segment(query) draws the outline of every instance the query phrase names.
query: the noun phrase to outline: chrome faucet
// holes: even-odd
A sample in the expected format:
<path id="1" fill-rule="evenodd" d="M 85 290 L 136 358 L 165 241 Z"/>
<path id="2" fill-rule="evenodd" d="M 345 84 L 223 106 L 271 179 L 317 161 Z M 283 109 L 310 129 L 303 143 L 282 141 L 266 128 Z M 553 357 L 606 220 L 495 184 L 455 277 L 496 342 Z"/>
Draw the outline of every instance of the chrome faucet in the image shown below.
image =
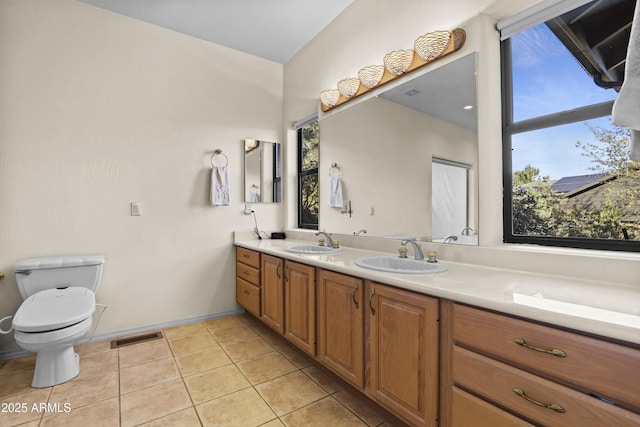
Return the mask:
<path id="1" fill-rule="evenodd" d="M 443 243 L 450 243 L 458 240 L 458 237 L 455 235 L 449 235 L 451 236 L 447 236 L 443 241 Z"/>
<path id="2" fill-rule="evenodd" d="M 320 232 L 316 232 L 315 235 L 318 236 L 322 235 L 326 237 L 327 241 L 326 242 L 326 246 L 331 248 L 332 246 L 333 248 L 334 244 L 333 240 L 329 234 L 325 232 L 319 231 Z"/>
<path id="3" fill-rule="evenodd" d="M 421 248 L 416 241 L 414 237 L 413 239 L 410 239 L 402 240 L 401 245 L 406 246 L 407 243 L 411 243 L 413 247 L 414 251 L 414 256 L 416 260 L 424 260 L 424 253 L 423 253 Z"/>
<path id="4" fill-rule="evenodd" d="M 355 237 L 356 236 L 360 236 L 361 232 L 362 233 L 366 234 L 367 232 L 367 230 L 366 229 L 362 229 L 356 232 L 354 232 Z"/>
<path id="5" fill-rule="evenodd" d="M 473 232 L 474 230 L 473 228 L 469 227 L 464 227 L 460 234 L 463 235 L 469 235 L 469 232 Z"/>

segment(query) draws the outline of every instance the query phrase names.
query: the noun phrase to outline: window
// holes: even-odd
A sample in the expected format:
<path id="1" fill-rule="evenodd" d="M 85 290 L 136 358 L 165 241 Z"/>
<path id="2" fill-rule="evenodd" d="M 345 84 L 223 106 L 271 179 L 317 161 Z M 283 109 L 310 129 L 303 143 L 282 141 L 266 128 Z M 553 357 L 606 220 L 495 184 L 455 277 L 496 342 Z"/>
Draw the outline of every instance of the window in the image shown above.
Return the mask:
<path id="1" fill-rule="evenodd" d="M 611 109 L 622 79 L 629 36 L 628 32 L 635 0 L 608 0 L 583 4 L 558 16 L 545 17 L 541 23 L 503 37 L 502 48 L 503 86 L 504 242 L 600 249 L 640 251 L 640 163 L 629 161 L 630 134 L 628 130 L 611 124 Z"/>
<path id="2" fill-rule="evenodd" d="M 316 117 L 315 119 L 299 126 L 297 131 L 298 137 L 298 228 L 318 229 L 319 193 L 318 171 L 319 161 L 319 140 L 318 121 Z"/>

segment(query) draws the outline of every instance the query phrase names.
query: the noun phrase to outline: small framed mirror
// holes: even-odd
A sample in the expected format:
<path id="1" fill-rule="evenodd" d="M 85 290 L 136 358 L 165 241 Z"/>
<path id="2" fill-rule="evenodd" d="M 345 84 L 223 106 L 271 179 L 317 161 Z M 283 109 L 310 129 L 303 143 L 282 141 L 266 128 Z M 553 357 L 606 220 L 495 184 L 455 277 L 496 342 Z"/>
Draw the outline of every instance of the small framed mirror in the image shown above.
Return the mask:
<path id="1" fill-rule="evenodd" d="M 281 202 L 282 192 L 282 177 L 281 144 L 273 142 L 263 141 L 255 139 L 245 139 L 243 142 L 244 156 L 244 203 L 276 203 Z"/>

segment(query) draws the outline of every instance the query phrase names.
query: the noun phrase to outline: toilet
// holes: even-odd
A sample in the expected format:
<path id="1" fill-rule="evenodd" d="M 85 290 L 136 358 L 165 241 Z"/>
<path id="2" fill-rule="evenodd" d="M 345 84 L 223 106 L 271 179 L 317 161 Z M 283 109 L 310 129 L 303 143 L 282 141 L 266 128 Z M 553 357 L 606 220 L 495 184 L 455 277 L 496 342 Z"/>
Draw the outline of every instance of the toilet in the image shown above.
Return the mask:
<path id="1" fill-rule="evenodd" d="M 48 387 L 66 382 L 79 374 L 79 357 L 75 352 L 73 346 L 84 337 L 91 328 L 93 316 L 96 306 L 95 295 L 100 283 L 105 257 L 100 255 L 70 256 L 26 259 L 15 263 L 15 271 L 19 292 L 24 300 L 12 320 L 15 342 L 23 349 L 37 354 L 36 364 L 32 387 L 41 388 Z"/>

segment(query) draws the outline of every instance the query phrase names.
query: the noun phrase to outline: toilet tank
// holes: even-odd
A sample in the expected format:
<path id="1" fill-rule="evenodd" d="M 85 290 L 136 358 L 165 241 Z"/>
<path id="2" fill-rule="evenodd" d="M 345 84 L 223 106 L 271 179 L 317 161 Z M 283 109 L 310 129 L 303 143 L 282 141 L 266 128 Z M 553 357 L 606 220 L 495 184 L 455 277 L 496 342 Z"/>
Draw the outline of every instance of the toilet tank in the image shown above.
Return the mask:
<path id="1" fill-rule="evenodd" d="M 14 265 L 19 292 L 24 300 L 39 291 L 61 287 L 84 287 L 96 292 L 99 286 L 105 259 L 104 255 L 89 255 L 85 256 L 70 256 L 34 258 L 19 261 Z"/>

